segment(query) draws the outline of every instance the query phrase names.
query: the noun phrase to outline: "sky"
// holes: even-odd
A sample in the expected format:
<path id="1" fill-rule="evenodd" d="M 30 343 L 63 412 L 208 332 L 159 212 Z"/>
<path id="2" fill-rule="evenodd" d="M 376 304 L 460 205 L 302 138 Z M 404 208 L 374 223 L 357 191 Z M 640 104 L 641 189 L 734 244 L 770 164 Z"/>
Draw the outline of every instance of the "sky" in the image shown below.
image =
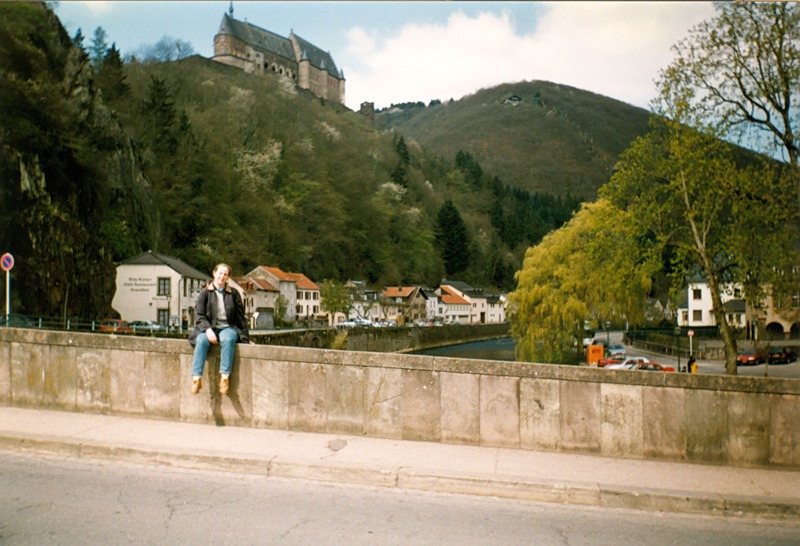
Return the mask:
<path id="1" fill-rule="evenodd" d="M 711 2 L 461 2 L 422 1 L 414 2 L 327 1 L 319 2 L 305 1 L 271 2 L 255 1 L 233 2 L 234 17 L 286 37 L 292 32 L 331 54 L 346 78 L 346 105 L 356 111 L 363 101 L 373 102 L 378 109 L 405 102 L 458 99 L 482 89 L 505 83 L 540 80 L 573 86 L 646 108 L 655 95 L 655 80 L 674 58 L 670 47 L 686 36 L 693 26 L 714 16 Z M 109 44 L 114 42 L 124 57 L 167 36 L 189 42 L 199 55 L 213 57 L 213 38 L 230 3 L 213 1 L 117 1 L 57 2 L 55 12 L 71 36 L 80 28 L 88 46 L 97 26 L 105 30 Z"/>

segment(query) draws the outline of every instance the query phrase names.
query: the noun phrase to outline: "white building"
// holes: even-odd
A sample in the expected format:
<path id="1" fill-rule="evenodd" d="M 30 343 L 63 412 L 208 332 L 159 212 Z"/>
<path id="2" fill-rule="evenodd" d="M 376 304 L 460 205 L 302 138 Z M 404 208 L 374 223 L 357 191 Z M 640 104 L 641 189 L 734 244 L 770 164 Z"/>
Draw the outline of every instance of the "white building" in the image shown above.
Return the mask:
<path id="1" fill-rule="evenodd" d="M 302 273 L 295 273 L 285 272 L 276 267 L 260 266 L 248 273 L 247 277 L 266 279 L 273 287 L 277 288 L 286 306 L 284 317 L 277 317 L 290 321 L 316 318 L 321 312 L 320 287 Z"/>
<path id="2" fill-rule="evenodd" d="M 713 310 L 713 305 L 710 288 L 707 282 L 699 280 L 688 284 L 686 295 L 687 299 L 686 304 L 680 306 L 678 314 L 678 326 L 685 327 L 712 327 L 717 325 Z M 726 311 L 727 322 L 733 327 L 743 328 L 747 325 L 745 303 L 742 297 L 742 289 L 739 285 L 729 284 L 721 288 L 721 298 Z"/>
<path id="3" fill-rule="evenodd" d="M 184 329 L 193 325 L 195 320 L 194 305 L 199 289 L 211 281 L 211 275 L 203 273 L 176 258 L 150 251 L 121 263 L 116 269 L 116 291 L 111 305 L 124 321 L 150 320 L 162 324 Z"/>
<path id="4" fill-rule="evenodd" d="M 505 306 L 506 300 L 505 296 L 488 293 L 482 289 L 475 288 L 463 282 L 457 281 L 443 281 L 440 287 L 440 292 L 445 292 L 456 295 L 468 302 L 470 306 L 469 314 L 467 319 L 458 321 L 473 324 L 500 323 L 505 322 Z"/>

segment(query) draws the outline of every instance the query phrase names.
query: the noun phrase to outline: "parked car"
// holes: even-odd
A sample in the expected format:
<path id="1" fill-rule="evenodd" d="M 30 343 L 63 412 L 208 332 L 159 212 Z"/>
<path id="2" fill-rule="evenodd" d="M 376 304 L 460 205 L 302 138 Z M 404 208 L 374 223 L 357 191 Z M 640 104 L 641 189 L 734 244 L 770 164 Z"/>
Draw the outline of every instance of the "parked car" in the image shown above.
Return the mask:
<path id="1" fill-rule="evenodd" d="M 610 365 L 622 363 L 621 362 L 628 358 L 626 354 L 622 354 L 616 354 L 605 358 L 598 361 L 597 366 L 600 367 L 606 367 Z"/>
<path id="2" fill-rule="evenodd" d="M 797 360 L 797 356 L 796 352 L 789 348 L 771 348 L 768 353 L 767 357 L 769 364 L 788 364 Z"/>
<path id="3" fill-rule="evenodd" d="M 765 363 L 767 361 L 767 357 L 765 353 L 756 350 L 752 348 L 740 350 L 739 354 L 737 357 L 737 365 L 756 365 Z"/>
<path id="4" fill-rule="evenodd" d="M 646 363 L 638 364 L 637 370 L 646 371 L 672 372 L 676 371 L 674 367 L 669 366 L 665 366 L 659 363 L 655 362 L 650 362 Z"/>
<path id="5" fill-rule="evenodd" d="M 622 344 L 618 343 L 611 343 L 607 349 L 608 355 L 611 356 L 625 354 L 626 350 Z"/>
<path id="6" fill-rule="evenodd" d="M 112 332 L 131 332 L 133 331 L 129 324 L 125 321 L 118 319 L 104 319 L 99 326 L 99 331 Z"/>
<path id="7" fill-rule="evenodd" d="M 625 369 L 632 370 L 637 369 L 640 365 L 652 362 L 648 358 L 641 356 L 630 356 L 618 363 L 605 366 L 608 369 Z"/>
<path id="8" fill-rule="evenodd" d="M 165 330 L 165 327 L 155 322 L 147 320 L 142 321 L 131 321 L 129 324 L 134 332 L 143 332 L 150 333 L 161 332 Z"/>
<path id="9" fill-rule="evenodd" d="M 345 320 L 340 322 L 335 325 L 335 328 L 340 329 L 353 328 L 357 326 L 357 325 L 354 321 L 350 320 Z"/>

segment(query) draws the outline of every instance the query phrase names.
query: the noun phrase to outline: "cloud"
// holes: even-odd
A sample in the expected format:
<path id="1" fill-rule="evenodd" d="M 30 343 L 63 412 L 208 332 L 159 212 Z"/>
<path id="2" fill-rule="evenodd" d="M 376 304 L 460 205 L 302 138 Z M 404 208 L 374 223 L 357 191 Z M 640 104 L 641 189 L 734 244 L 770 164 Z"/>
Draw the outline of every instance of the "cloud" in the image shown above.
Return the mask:
<path id="1" fill-rule="evenodd" d="M 82 2 L 82 4 L 88 11 L 94 15 L 102 15 L 109 14 L 112 10 L 113 1 L 106 1 L 99 0 L 95 1 Z"/>
<path id="2" fill-rule="evenodd" d="M 523 80 L 547 80 L 586 89 L 644 107 L 655 94 L 653 81 L 671 59 L 670 46 L 686 35 L 690 27 L 714 14 L 709 3 L 660 3 L 554 2 L 541 12 L 533 31 L 527 34 L 518 33 L 509 14 L 487 12 L 471 17 L 456 10 L 444 24 L 406 24 L 392 35 L 382 37 L 358 27 L 349 30 L 343 64 L 346 68 L 348 105 L 355 109 L 363 101 L 372 101 L 379 108 L 402 102 L 458 99 L 481 88 Z"/>

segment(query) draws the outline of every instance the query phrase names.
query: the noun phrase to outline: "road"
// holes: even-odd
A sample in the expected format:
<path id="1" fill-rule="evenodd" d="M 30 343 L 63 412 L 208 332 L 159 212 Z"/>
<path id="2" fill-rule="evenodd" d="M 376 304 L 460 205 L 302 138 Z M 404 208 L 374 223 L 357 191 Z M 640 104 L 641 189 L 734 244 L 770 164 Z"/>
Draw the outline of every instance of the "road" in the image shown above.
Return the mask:
<path id="1" fill-rule="evenodd" d="M 797 545 L 800 540 L 800 522 L 744 520 L 733 518 L 652 513 L 527 502 L 513 500 L 318 483 L 241 474 L 177 469 L 165 466 L 40 456 L 31 454 L 0 452 L 0 545 L 188 544 L 395 545 L 497 545 L 562 544 L 576 545 L 649 544 Z"/>
<path id="2" fill-rule="evenodd" d="M 738 366 L 737 371 L 739 376 L 785 378 L 800 378 L 800 360 L 790 364 L 772 365 L 762 364 L 754 366 Z M 626 345 L 627 355 L 641 355 L 665 365 L 672 366 L 677 369 L 678 364 L 676 356 L 644 350 Z M 710 374 L 725 375 L 725 363 L 721 360 L 698 360 L 698 374 Z M 622 343 L 622 332 L 611 332 L 609 337 L 612 342 Z M 680 363 L 681 367 L 686 367 L 686 358 L 682 358 Z"/>

